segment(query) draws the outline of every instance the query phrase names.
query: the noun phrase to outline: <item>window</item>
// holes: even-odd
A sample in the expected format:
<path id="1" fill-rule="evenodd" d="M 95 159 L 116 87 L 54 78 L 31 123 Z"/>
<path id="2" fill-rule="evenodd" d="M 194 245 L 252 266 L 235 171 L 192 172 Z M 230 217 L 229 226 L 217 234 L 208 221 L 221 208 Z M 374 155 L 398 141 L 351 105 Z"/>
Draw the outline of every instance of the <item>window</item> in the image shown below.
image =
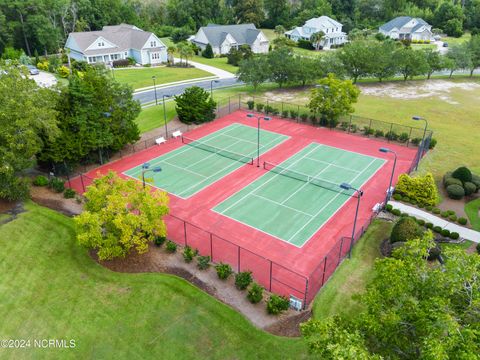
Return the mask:
<path id="1" fill-rule="evenodd" d="M 159 60 L 160 58 L 160 53 L 156 52 L 151 54 L 151 59 L 154 60 Z"/>
<path id="2" fill-rule="evenodd" d="M 96 61 L 96 57 L 89 57 L 88 59 L 89 63 L 95 63 Z"/>
<path id="3" fill-rule="evenodd" d="M 103 47 L 104 46 L 104 42 L 98 42 L 98 47 Z"/>
<path id="4" fill-rule="evenodd" d="M 111 55 L 111 60 L 118 60 L 119 58 L 119 54 L 111 54 L 110 57 Z"/>
<path id="5" fill-rule="evenodd" d="M 153 47 L 151 48 L 156 47 L 156 41 L 151 41 L 150 46 Z"/>

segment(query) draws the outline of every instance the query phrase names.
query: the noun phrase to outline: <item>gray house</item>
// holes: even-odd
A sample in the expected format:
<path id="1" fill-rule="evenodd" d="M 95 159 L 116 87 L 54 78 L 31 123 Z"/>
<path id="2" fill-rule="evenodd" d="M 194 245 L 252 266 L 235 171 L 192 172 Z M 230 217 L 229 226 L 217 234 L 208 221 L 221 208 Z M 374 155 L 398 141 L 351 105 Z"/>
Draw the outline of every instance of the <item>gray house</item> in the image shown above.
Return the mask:
<path id="1" fill-rule="evenodd" d="M 269 48 L 269 41 L 262 31 L 256 28 L 254 24 L 222 25 L 209 24 L 209 25 L 200 28 L 196 34 L 189 39 L 193 43 L 204 50 L 209 43 L 212 47 L 213 53 L 217 55 L 226 54 L 233 48 L 238 48 L 243 45 L 248 45 L 254 53 L 267 53 Z"/>
<path id="2" fill-rule="evenodd" d="M 394 19 L 383 25 L 379 28 L 379 32 L 392 39 L 418 41 L 431 41 L 435 39 L 431 30 L 432 26 L 420 18 L 414 18 L 407 16 L 401 16 Z"/>
<path id="3" fill-rule="evenodd" d="M 112 26 L 104 26 L 101 31 L 79 32 L 70 33 L 65 44 L 65 48 L 69 50 L 69 56 L 73 59 L 90 63 L 105 63 L 109 64 L 115 60 L 124 59 L 129 57 L 134 58 L 136 62 L 142 65 L 149 64 L 156 64 L 167 61 L 167 49 L 164 43 L 153 33 L 144 31 L 132 25 L 123 24 Z"/>

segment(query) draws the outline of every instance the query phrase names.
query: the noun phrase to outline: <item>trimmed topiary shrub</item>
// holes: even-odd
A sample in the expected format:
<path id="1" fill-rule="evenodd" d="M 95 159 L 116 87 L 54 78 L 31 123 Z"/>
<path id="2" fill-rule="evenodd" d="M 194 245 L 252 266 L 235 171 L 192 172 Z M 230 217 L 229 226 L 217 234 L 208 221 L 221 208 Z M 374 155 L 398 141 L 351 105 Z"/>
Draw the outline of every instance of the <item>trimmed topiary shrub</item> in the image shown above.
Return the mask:
<path id="1" fill-rule="evenodd" d="M 480 190 L 480 176 L 474 175 L 472 175 L 472 179 L 471 182 L 475 184 L 477 188 L 477 192 L 478 191 Z"/>
<path id="2" fill-rule="evenodd" d="M 397 201 L 401 201 L 402 199 L 402 195 L 397 193 L 396 192 L 393 196 L 393 199 Z"/>
<path id="3" fill-rule="evenodd" d="M 441 209 L 437 208 L 433 208 L 432 211 L 434 214 L 440 214 L 441 213 Z"/>
<path id="4" fill-rule="evenodd" d="M 466 218 L 462 217 L 461 217 L 457 219 L 457 222 L 461 225 L 466 225 L 468 221 Z"/>
<path id="5" fill-rule="evenodd" d="M 449 237 L 450 235 L 450 231 L 448 229 L 444 229 L 441 231 L 441 235 L 445 237 Z"/>
<path id="6" fill-rule="evenodd" d="M 407 133 L 401 133 L 399 137 L 398 138 L 399 141 L 405 143 L 403 142 L 407 142 L 409 139 L 409 134 Z"/>
<path id="7" fill-rule="evenodd" d="M 200 270 L 205 270 L 209 267 L 210 263 L 210 256 L 198 256 L 197 261 L 198 261 L 197 266 Z"/>
<path id="8" fill-rule="evenodd" d="M 470 182 L 465 182 L 463 186 L 465 193 L 466 196 L 468 196 L 476 192 L 477 191 L 477 187 L 474 183 Z"/>
<path id="9" fill-rule="evenodd" d="M 459 233 L 455 232 L 451 232 L 449 236 L 451 239 L 455 240 L 459 239 L 460 235 L 459 237 Z"/>
<path id="10" fill-rule="evenodd" d="M 426 228 L 429 229 L 433 229 L 433 223 L 427 222 L 425 225 Z"/>
<path id="11" fill-rule="evenodd" d="M 447 187 L 446 190 L 449 197 L 449 198 L 453 199 L 458 200 L 462 199 L 465 195 L 465 191 L 463 187 L 459 185 L 454 184 Z"/>
<path id="12" fill-rule="evenodd" d="M 421 219 L 417 219 L 417 222 L 420 226 L 424 226 L 425 224 L 425 220 Z"/>
<path id="13" fill-rule="evenodd" d="M 480 254 L 480 243 L 477 243 L 476 248 L 477 253 Z"/>
<path id="14" fill-rule="evenodd" d="M 391 212 L 393 210 L 393 206 L 391 204 L 387 204 L 385 208 L 385 209 L 387 212 Z"/>
<path id="15" fill-rule="evenodd" d="M 287 110 L 283 110 L 281 113 L 282 118 L 288 118 L 289 114 L 289 111 Z"/>
<path id="16" fill-rule="evenodd" d="M 448 212 L 447 211 L 443 211 L 442 213 L 441 211 L 441 217 L 446 218 L 449 216 Z"/>
<path id="17" fill-rule="evenodd" d="M 185 262 L 190 263 L 193 259 L 198 253 L 198 250 L 196 249 L 192 249 L 189 245 L 185 246 L 183 253 L 183 257 L 185 261 Z"/>
<path id="18" fill-rule="evenodd" d="M 447 187 L 454 184 L 462 186 L 463 184 L 461 180 L 451 177 L 449 178 L 447 178 L 444 182 L 445 187 Z"/>
<path id="19" fill-rule="evenodd" d="M 256 108 L 258 112 L 262 112 L 265 106 L 265 105 L 261 103 L 257 103 L 256 106 Z"/>
<path id="20" fill-rule="evenodd" d="M 442 227 L 438 226 L 434 226 L 433 229 L 433 230 L 435 233 L 439 233 L 439 235 L 442 231 Z"/>
<path id="21" fill-rule="evenodd" d="M 407 197 L 415 202 L 433 206 L 437 204 L 439 199 L 438 190 L 434 179 L 432 173 L 428 173 L 424 176 L 410 177 L 409 175 L 405 174 L 400 175 L 396 187 L 396 193 L 400 194 L 404 197 Z"/>
<path id="22" fill-rule="evenodd" d="M 288 310 L 289 306 L 289 300 L 285 296 L 273 295 L 272 294 L 267 302 L 267 311 L 269 314 L 276 315 L 284 311 Z"/>
<path id="23" fill-rule="evenodd" d="M 442 182 L 444 186 L 446 181 L 446 180 L 452 178 L 452 172 L 446 172 L 444 176 L 443 177 Z"/>
<path id="24" fill-rule="evenodd" d="M 234 272 L 229 264 L 221 263 L 215 266 L 216 271 L 218 276 L 221 280 L 225 280 Z"/>
<path id="25" fill-rule="evenodd" d="M 256 283 L 253 283 L 249 290 L 248 289 L 247 298 L 251 303 L 255 304 L 260 302 L 263 298 L 263 294 L 264 290 L 263 287 Z"/>
<path id="26" fill-rule="evenodd" d="M 473 181 L 472 180 L 472 174 L 470 170 L 466 167 L 463 166 L 458 168 L 452 173 L 452 177 L 458 179 L 462 181 L 462 183 L 469 182 Z"/>
<path id="27" fill-rule="evenodd" d="M 403 217 L 395 224 L 392 230 L 390 238 L 391 243 L 399 242 L 403 242 L 421 237 L 422 236 L 422 232 L 419 226 L 415 220 L 410 217 Z"/>
<path id="28" fill-rule="evenodd" d="M 447 210 L 448 215 L 456 215 L 456 214 L 454 210 Z"/>
<path id="29" fill-rule="evenodd" d="M 37 175 L 39 176 L 36 176 L 33 182 L 33 185 L 38 186 L 47 186 L 49 183 L 49 181 L 46 176 L 41 175 Z"/>
<path id="30" fill-rule="evenodd" d="M 246 289 L 250 284 L 253 280 L 251 271 L 245 271 L 243 272 L 239 272 L 239 273 L 235 275 L 235 285 L 237 289 L 242 290 Z"/>
<path id="31" fill-rule="evenodd" d="M 300 116 L 301 120 L 304 122 L 306 122 L 308 119 L 308 114 L 306 113 L 302 113 Z"/>
<path id="32" fill-rule="evenodd" d="M 298 114 L 299 113 L 295 110 L 290 110 L 290 118 L 295 119 L 297 118 Z"/>
<path id="33" fill-rule="evenodd" d="M 402 214 L 400 210 L 398 209 L 393 209 L 391 212 L 392 214 L 396 216 L 400 216 Z"/>
<path id="34" fill-rule="evenodd" d="M 249 110 L 253 110 L 254 108 L 255 102 L 253 100 L 249 100 L 248 102 L 247 100 L 247 105 Z"/>
<path id="35" fill-rule="evenodd" d="M 455 215 L 449 215 L 449 217 L 448 217 L 450 221 L 455 222 L 457 221 L 457 216 Z"/>
<path id="36" fill-rule="evenodd" d="M 378 137 L 382 137 L 384 136 L 384 132 L 381 130 L 375 130 L 374 136 L 378 138 Z"/>
<path id="37" fill-rule="evenodd" d="M 430 211 L 434 210 L 432 209 L 434 208 L 430 205 L 426 205 L 428 206 L 425 206 L 425 210 Z"/>

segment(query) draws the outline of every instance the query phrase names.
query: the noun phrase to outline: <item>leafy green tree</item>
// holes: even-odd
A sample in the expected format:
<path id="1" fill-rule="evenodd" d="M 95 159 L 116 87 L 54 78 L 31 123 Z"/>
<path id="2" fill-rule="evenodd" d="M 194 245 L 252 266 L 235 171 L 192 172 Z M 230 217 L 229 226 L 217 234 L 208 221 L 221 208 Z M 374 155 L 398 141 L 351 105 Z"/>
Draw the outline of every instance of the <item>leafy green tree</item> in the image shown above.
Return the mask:
<path id="1" fill-rule="evenodd" d="M 3 64 L 2 68 L 7 73 L 0 73 L 0 199 L 15 200 L 28 198 L 29 192 L 29 181 L 24 175 L 24 171 L 33 165 L 32 161 L 34 156 L 43 146 L 42 138 L 53 140 L 59 133 L 57 128 L 55 107 L 58 97 L 57 91 L 38 87 L 35 82 L 27 78 L 26 74 L 17 68 Z"/>
<path id="2" fill-rule="evenodd" d="M 269 65 L 270 80 L 276 83 L 281 87 L 285 84 L 294 80 L 293 76 L 295 72 L 295 66 L 293 61 L 288 61 L 288 59 L 293 59 L 293 54 L 291 49 L 286 47 L 280 47 L 276 48 L 267 55 L 268 59 Z"/>
<path id="3" fill-rule="evenodd" d="M 277 25 L 285 25 L 289 22 L 290 6 L 288 0 L 264 0 L 264 8 L 267 15 L 267 18 L 265 22 L 265 27 L 273 28 Z"/>
<path id="4" fill-rule="evenodd" d="M 319 78 L 328 75 L 325 73 L 323 73 L 323 68 L 319 66 L 317 59 L 301 56 L 296 56 L 291 60 L 295 66 L 293 68 L 292 81 L 299 82 L 304 87 L 307 83 L 311 83 L 315 81 Z"/>
<path id="5" fill-rule="evenodd" d="M 372 50 L 371 41 L 356 40 L 349 43 L 339 52 L 338 57 L 345 69 L 346 74 L 356 83 L 359 77 L 368 76 L 372 71 L 375 59 Z"/>
<path id="6" fill-rule="evenodd" d="M 371 44 L 372 65 L 371 74 L 377 78 L 380 82 L 384 80 L 394 76 L 397 71 L 397 65 L 393 55 L 396 49 L 396 43 L 390 40 L 386 40 L 382 42 L 376 42 Z"/>
<path id="7" fill-rule="evenodd" d="M 427 74 L 429 70 L 428 64 L 425 53 L 421 51 L 416 51 L 408 47 L 403 47 L 395 51 L 394 58 L 396 64 L 397 64 L 399 73 L 402 74 L 404 81 L 415 76 Z"/>
<path id="8" fill-rule="evenodd" d="M 263 4 L 263 0 L 233 0 L 232 2 L 236 19 L 240 23 L 252 23 L 259 27 L 261 22 L 265 19 Z"/>
<path id="9" fill-rule="evenodd" d="M 134 121 L 140 112 L 140 104 L 132 98 L 132 91 L 129 86 L 120 84 L 114 81 L 105 69 L 94 67 L 87 67 L 84 72 L 73 74 L 69 79 L 69 85 L 62 88 L 57 108 L 58 113 L 57 120 L 61 134 L 55 140 L 45 139 L 45 146 L 37 156 L 43 162 L 75 164 L 84 159 L 93 157 L 97 152 L 99 160 L 103 162 L 103 154 L 105 150 L 118 151 L 127 144 L 133 143 L 139 139 L 139 129 Z"/>
<path id="10" fill-rule="evenodd" d="M 452 46 L 447 53 L 447 57 L 450 61 L 446 62 L 450 71 L 450 77 L 452 77 L 454 71 L 462 69 L 471 69 L 472 65 L 472 58 L 468 44 L 469 43 L 463 43 L 463 44 Z"/>
<path id="11" fill-rule="evenodd" d="M 278 37 L 282 37 L 286 30 L 285 27 L 281 25 L 277 25 L 277 27 L 276 25 L 274 31 L 277 36 Z"/>
<path id="12" fill-rule="evenodd" d="M 176 104 L 176 110 L 180 121 L 186 124 L 198 124 L 210 121 L 215 118 L 215 110 L 216 104 L 210 96 L 208 92 L 197 86 L 193 86 L 188 88 L 180 95 L 174 97 Z"/>
<path id="13" fill-rule="evenodd" d="M 249 58 L 253 56 L 253 53 L 251 49 L 248 45 L 243 45 L 237 49 L 232 47 L 227 55 L 227 63 L 236 66 L 238 66 L 241 61 Z"/>
<path id="14" fill-rule="evenodd" d="M 360 91 L 350 80 L 341 80 L 336 78 L 333 74 L 329 74 L 327 77 L 320 80 L 318 86 L 311 90 L 310 100 L 308 106 L 312 113 L 320 114 L 330 121 L 337 121 L 342 115 L 346 115 L 354 112 L 353 104 L 357 102 Z"/>
<path id="15" fill-rule="evenodd" d="M 78 242 L 88 248 L 96 250 L 100 260 L 109 260 L 119 257 L 124 257 L 134 250 L 140 254 L 145 253 L 148 249 L 148 243 L 153 241 L 157 237 L 166 237 L 166 228 L 163 218 L 169 211 L 168 205 L 169 199 L 167 193 L 156 190 L 152 192 L 150 188 L 143 188 L 142 184 L 135 180 L 124 180 L 113 172 L 109 172 L 106 176 L 95 180 L 85 194 L 87 200 L 84 212 L 75 218 Z"/>
<path id="16" fill-rule="evenodd" d="M 325 36 L 325 34 L 321 31 L 320 31 L 311 35 L 310 40 L 314 46 L 317 51 L 319 50 L 321 46 L 321 42 L 322 42 Z"/>
<path id="17" fill-rule="evenodd" d="M 214 56 L 213 50 L 211 45 L 209 44 L 207 44 L 205 49 L 202 53 L 202 56 L 206 58 L 213 58 Z"/>
<path id="18" fill-rule="evenodd" d="M 430 79 L 432 74 L 439 71 L 443 70 L 445 67 L 445 63 L 442 56 L 436 49 L 427 48 L 427 49 L 422 50 L 425 52 L 425 56 L 428 66 L 427 79 Z"/>
<path id="19" fill-rule="evenodd" d="M 450 36 L 461 36 L 463 32 L 463 22 L 464 16 L 462 8 L 459 4 L 454 4 L 454 2 L 444 1 L 439 6 L 435 11 L 434 15 L 433 24 L 434 26 L 443 30 Z"/>
<path id="20" fill-rule="evenodd" d="M 470 76 L 474 76 L 473 75 L 474 70 L 480 67 L 480 35 L 476 35 L 472 36 L 468 43 L 468 48 L 471 59 L 470 74 Z"/>
<path id="21" fill-rule="evenodd" d="M 255 92 L 257 90 L 258 86 L 270 79 L 270 70 L 268 62 L 267 56 L 263 55 L 252 57 L 246 60 L 241 61 L 239 65 L 239 69 L 237 73 L 239 80 L 244 82 L 249 85 L 253 86 Z"/>

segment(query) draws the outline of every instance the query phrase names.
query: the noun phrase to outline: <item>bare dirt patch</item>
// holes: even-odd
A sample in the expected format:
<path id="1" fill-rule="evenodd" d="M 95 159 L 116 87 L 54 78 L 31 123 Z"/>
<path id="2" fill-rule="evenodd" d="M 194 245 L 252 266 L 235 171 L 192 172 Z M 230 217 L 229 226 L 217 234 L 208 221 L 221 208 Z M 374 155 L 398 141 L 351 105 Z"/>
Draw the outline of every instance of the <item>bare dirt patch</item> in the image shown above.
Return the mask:
<path id="1" fill-rule="evenodd" d="M 46 187 L 39 187 L 33 186 L 30 192 L 32 200 L 38 204 L 52 209 L 62 213 L 68 216 L 72 216 L 80 214 L 83 210 L 82 203 L 77 203 L 75 199 L 65 199 L 62 193 L 56 193 Z"/>
<path id="2" fill-rule="evenodd" d="M 423 81 L 395 82 L 364 84 L 358 85 L 364 95 L 369 95 L 381 97 L 389 97 L 397 99 L 416 100 L 423 98 L 436 97 L 452 105 L 459 105 L 459 103 L 452 98 L 452 91 L 457 90 L 474 91 L 480 89 L 480 83 L 473 81 L 463 81 L 431 80 L 427 80 Z"/>
<path id="3" fill-rule="evenodd" d="M 0 200 L 0 214 L 3 213 L 5 213 L 9 211 L 15 207 L 16 203 L 17 202 L 9 202 L 5 200 Z"/>
<path id="4" fill-rule="evenodd" d="M 197 287 L 243 314 L 256 326 L 275 335 L 294 337 L 300 335 L 299 324 L 309 319 L 311 315 L 311 310 L 300 312 L 290 310 L 278 316 L 267 315 L 265 302 L 269 294 L 264 295 L 264 300 L 257 304 L 251 304 L 246 297 L 247 292 L 236 289 L 234 285 L 234 277 L 232 276 L 225 281 L 219 279 L 212 265 L 206 270 L 198 270 L 195 260 L 187 264 L 183 259 L 180 248 L 173 254 L 166 252 L 163 248 L 159 248 L 152 245 L 146 254 L 132 253 L 125 258 L 106 261 L 99 260 L 94 251 L 90 252 L 91 257 L 101 265 L 113 271 L 129 273 L 161 272 L 178 276 L 188 281 Z"/>

